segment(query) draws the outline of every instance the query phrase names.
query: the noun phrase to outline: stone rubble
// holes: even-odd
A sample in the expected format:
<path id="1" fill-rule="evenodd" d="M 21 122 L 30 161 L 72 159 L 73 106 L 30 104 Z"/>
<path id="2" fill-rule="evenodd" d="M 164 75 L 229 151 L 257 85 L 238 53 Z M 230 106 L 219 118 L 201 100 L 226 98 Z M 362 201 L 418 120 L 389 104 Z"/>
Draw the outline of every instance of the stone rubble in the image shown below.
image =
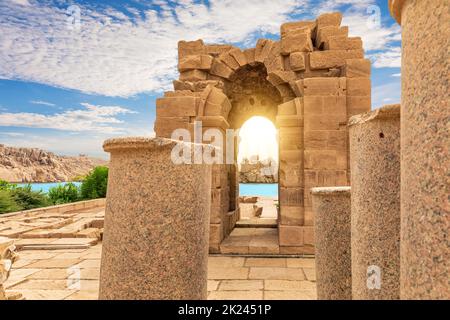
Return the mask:
<path id="1" fill-rule="evenodd" d="M 15 300 L 20 299 L 20 295 L 6 295 L 5 289 L 3 285 L 7 280 L 9 276 L 13 263 L 18 260 L 18 254 L 16 253 L 16 249 L 14 245 L 14 240 L 4 237 L 0 237 L 0 300 Z"/>

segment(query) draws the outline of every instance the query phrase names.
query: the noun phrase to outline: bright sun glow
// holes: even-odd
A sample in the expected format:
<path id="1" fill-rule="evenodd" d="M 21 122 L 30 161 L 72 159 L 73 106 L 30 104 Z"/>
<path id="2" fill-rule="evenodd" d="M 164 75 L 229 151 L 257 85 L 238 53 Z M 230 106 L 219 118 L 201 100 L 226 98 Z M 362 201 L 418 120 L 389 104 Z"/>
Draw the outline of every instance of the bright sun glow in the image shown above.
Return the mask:
<path id="1" fill-rule="evenodd" d="M 239 132 L 240 139 L 238 157 L 238 163 L 241 163 L 244 158 L 250 159 L 253 156 L 257 155 L 261 161 L 270 158 L 278 162 L 278 151 L 277 132 L 275 127 L 271 121 L 264 117 L 258 116 L 254 116 L 244 123 Z"/>

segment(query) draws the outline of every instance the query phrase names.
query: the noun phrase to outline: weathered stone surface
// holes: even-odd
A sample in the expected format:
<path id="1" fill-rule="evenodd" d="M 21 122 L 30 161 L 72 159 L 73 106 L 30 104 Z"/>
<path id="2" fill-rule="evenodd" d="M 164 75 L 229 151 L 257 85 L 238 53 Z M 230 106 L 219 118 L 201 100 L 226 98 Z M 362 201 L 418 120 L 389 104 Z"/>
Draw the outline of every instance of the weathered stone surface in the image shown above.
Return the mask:
<path id="1" fill-rule="evenodd" d="M 156 113 L 157 117 L 185 117 L 198 115 L 197 114 L 198 98 L 189 96 L 181 96 L 177 97 L 160 98 L 156 100 Z"/>
<path id="2" fill-rule="evenodd" d="M 303 150 L 298 149 L 296 150 L 287 150 L 281 149 L 280 154 L 279 165 L 280 187 L 292 187 L 297 188 L 302 187 L 303 183 Z"/>
<path id="3" fill-rule="evenodd" d="M 180 59 L 179 61 L 178 68 L 180 72 L 197 69 L 202 70 L 208 70 L 210 69 L 212 64 L 213 58 L 209 55 L 201 54 L 203 55 L 192 55 L 186 56 Z"/>
<path id="4" fill-rule="evenodd" d="M 302 206 L 281 206 L 280 209 L 280 218 L 279 216 L 280 221 L 279 221 L 281 225 L 286 226 L 302 226 L 304 222 L 304 218 L 303 213 L 304 210 Z M 298 245 L 302 245 L 299 243 L 295 243 L 294 246 Z M 286 244 L 286 241 L 282 243 Z"/>
<path id="5" fill-rule="evenodd" d="M 205 71 L 194 69 L 196 70 L 188 70 L 180 73 L 180 75 L 179 79 L 182 81 L 191 81 L 193 82 L 198 81 L 202 81 L 207 79 L 207 74 Z"/>
<path id="6" fill-rule="evenodd" d="M 363 49 L 362 45 L 362 41 L 360 37 L 354 37 L 348 38 L 347 36 L 343 35 L 339 35 L 337 36 L 328 36 L 327 39 L 324 44 L 324 49 L 327 50 L 348 50 Z"/>
<path id="7" fill-rule="evenodd" d="M 19 257 L 15 251 L 14 240 L 3 237 L 0 237 L 0 300 L 4 300 L 8 299 L 3 286 L 9 276 L 12 265 Z"/>
<path id="8" fill-rule="evenodd" d="M 227 97 L 223 92 L 223 91 L 212 86 L 208 86 L 202 93 L 202 99 L 199 105 L 198 116 L 213 116 L 228 117 L 228 114 L 231 108 L 231 104 Z M 206 127 L 206 123 L 202 124 Z"/>
<path id="9" fill-rule="evenodd" d="M 347 110 L 347 106 L 346 101 L 347 97 L 340 95 L 314 95 L 312 96 L 307 95 L 303 98 L 304 104 L 304 109 L 305 119 L 309 120 L 308 115 L 318 115 L 322 114 L 324 118 L 331 115 L 337 115 L 341 116 L 341 121 L 346 121 Z"/>
<path id="10" fill-rule="evenodd" d="M 284 156 L 284 151 L 291 150 L 299 150 L 303 149 L 303 135 L 302 122 L 300 126 L 299 119 L 303 120 L 304 119 L 297 116 L 277 116 L 277 123 L 280 119 L 287 120 L 291 120 L 292 118 L 292 123 L 284 123 L 280 123 L 280 130 L 279 128 L 280 136 L 280 143 L 279 141 L 280 148 L 283 152 L 283 158 Z M 292 124 L 288 126 L 287 124 Z"/>
<path id="11" fill-rule="evenodd" d="M 229 53 L 231 52 L 226 52 L 219 55 L 219 59 L 223 62 L 230 68 L 234 71 L 235 70 L 237 70 L 240 66 L 236 59 Z"/>
<path id="12" fill-rule="evenodd" d="M 255 48 L 249 48 L 251 49 L 247 49 L 243 52 L 246 58 L 248 64 L 254 64 L 255 62 Z"/>
<path id="13" fill-rule="evenodd" d="M 298 85 L 303 84 L 303 91 L 305 96 L 321 96 L 328 95 L 341 96 L 345 95 L 347 83 L 346 84 L 345 78 L 330 78 L 319 77 L 315 78 L 311 78 L 305 79 Z"/>
<path id="14" fill-rule="evenodd" d="M 272 56 L 272 58 L 271 60 L 267 59 L 265 60 L 265 64 L 267 71 L 267 73 L 269 73 L 277 71 L 283 71 L 284 65 L 283 61 L 283 57 L 280 55 L 276 55 L 278 56 Z"/>
<path id="15" fill-rule="evenodd" d="M 364 52 L 361 48 L 361 50 L 341 50 L 321 51 L 317 51 L 309 53 L 310 61 L 310 66 L 312 70 L 317 70 L 321 69 L 341 67 L 345 65 L 347 59 L 360 59 L 364 58 Z"/>
<path id="16" fill-rule="evenodd" d="M 370 78 L 347 78 L 347 94 L 350 96 L 369 96 L 371 93 L 371 82 Z"/>
<path id="17" fill-rule="evenodd" d="M 347 59 L 343 71 L 343 76 L 347 77 L 348 78 L 370 78 L 371 72 L 371 67 L 370 60 L 366 59 Z"/>
<path id="18" fill-rule="evenodd" d="M 346 97 L 347 105 L 347 114 L 348 118 L 354 115 L 370 111 L 371 109 L 371 96 L 369 95 L 367 96 L 348 96 Z"/>
<path id="19" fill-rule="evenodd" d="M 305 58 L 305 54 L 301 52 L 292 52 L 294 53 L 290 54 L 289 60 L 290 64 L 290 68 L 294 71 L 302 71 L 306 69 Z"/>
<path id="20" fill-rule="evenodd" d="M 302 29 L 309 28 L 311 35 L 315 29 L 316 25 L 316 21 L 298 21 L 296 22 L 290 22 L 282 24 L 280 28 L 280 34 L 282 38 L 286 36 L 287 36 L 288 33 Z"/>
<path id="21" fill-rule="evenodd" d="M 246 54 L 241 50 L 238 48 L 234 49 L 229 51 L 230 55 L 232 55 L 241 67 L 246 65 L 248 62 Z"/>
<path id="22" fill-rule="evenodd" d="M 207 165 L 176 165 L 171 160 L 171 151 L 178 143 L 166 139 L 124 138 L 105 141 L 104 150 L 111 153 L 110 173 L 103 245 L 100 285 L 100 299 L 206 299 L 207 291 L 207 270 L 211 176 L 211 167 Z M 147 193 L 143 193 L 142 185 L 149 187 Z M 148 230 L 144 234 L 135 230 Z M 143 276 L 148 280 L 143 282 Z"/>
<path id="23" fill-rule="evenodd" d="M 202 40 L 197 40 L 195 41 L 179 41 L 178 44 L 178 55 L 179 59 L 181 59 L 187 56 L 192 55 L 199 55 L 205 53 L 205 48 L 204 44 Z"/>
<path id="24" fill-rule="evenodd" d="M 277 116 L 276 118 L 276 122 L 277 126 L 282 127 L 292 127 L 294 128 L 303 127 L 303 117 L 297 116 Z M 293 144 L 301 146 L 301 141 Z"/>
<path id="25" fill-rule="evenodd" d="M 311 40 L 311 36 L 310 29 L 306 28 L 302 29 L 298 29 L 290 32 L 285 35 L 281 40 L 281 54 L 288 55 L 293 52 L 309 52 L 313 51 L 313 45 Z"/>
<path id="26" fill-rule="evenodd" d="M 273 71 L 268 74 L 268 78 L 267 79 L 272 85 L 276 86 L 280 84 L 287 83 L 296 80 L 296 76 L 295 72 L 289 71 Z"/>
<path id="27" fill-rule="evenodd" d="M 450 9 L 448 1 L 435 1 L 432 6 L 428 1 L 390 0 L 389 3 L 392 14 L 402 26 L 402 89 L 401 122 L 401 258 L 401 290 L 400 295 L 401 299 L 450 299 L 448 253 L 449 208 L 448 201 L 448 170 L 450 161 L 449 144 L 449 100 L 448 77 L 450 67 L 448 58 Z"/>
<path id="28" fill-rule="evenodd" d="M 351 289 L 352 283 L 351 256 L 351 226 L 350 222 L 351 218 L 350 197 L 350 187 L 324 187 L 322 188 L 314 188 L 311 190 L 313 202 L 313 207 L 315 215 L 314 223 L 316 272 L 317 276 L 317 291 L 318 299 L 323 300 L 348 300 L 352 299 L 352 293 Z"/>
<path id="29" fill-rule="evenodd" d="M 288 83 L 284 83 L 277 85 L 276 88 L 282 98 L 282 101 L 285 102 L 291 101 L 295 96 L 295 94 Z"/>
<path id="30" fill-rule="evenodd" d="M 297 107 L 295 102 L 293 101 L 295 100 L 291 100 L 291 101 L 284 103 L 278 106 L 278 115 L 296 115 L 297 113 Z"/>
<path id="31" fill-rule="evenodd" d="M 224 63 L 219 60 L 215 59 L 214 60 L 212 64 L 210 72 L 212 75 L 216 75 L 223 78 L 227 79 L 232 75 L 233 71 L 233 69 L 232 69 Z"/>
<path id="32" fill-rule="evenodd" d="M 326 26 L 322 27 L 318 27 L 317 32 L 317 36 L 315 42 L 316 47 L 319 48 L 323 48 L 325 44 L 326 43 L 327 43 L 329 38 L 331 37 L 340 36 L 348 37 L 348 27 Z"/>
<path id="33" fill-rule="evenodd" d="M 213 56 L 213 57 L 217 57 L 221 54 L 229 51 L 233 49 L 234 47 L 230 45 L 224 45 L 215 44 L 211 45 L 206 45 L 205 48 L 205 53 L 206 53 Z"/>
<path id="34" fill-rule="evenodd" d="M 302 246 L 303 244 L 303 228 L 300 226 L 293 226 L 279 225 L 279 240 L 280 246 Z"/>
<path id="35" fill-rule="evenodd" d="M 304 204 L 303 197 L 303 188 L 296 188 L 291 187 L 287 188 L 279 188 L 279 200 L 281 205 L 292 206 L 301 206 Z"/>
<path id="36" fill-rule="evenodd" d="M 267 39 L 258 39 L 258 40 L 255 47 L 255 62 L 263 62 L 264 60 L 265 59 L 261 59 L 262 52 L 266 44 L 269 40 Z"/>
<path id="37" fill-rule="evenodd" d="M 188 125 L 190 121 L 190 117 L 158 117 L 155 122 L 154 127 L 154 131 L 158 137 L 171 138 L 173 132 L 177 129 L 188 129 Z"/>
<path id="38" fill-rule="evenodd" d="M 362 300 L 372 300 L 377 299 L 386 300 L 399 299 L 400 295 L 400 105 L 389 105 L 374 111 L 353 117 L 349 120 L 350 148 L 350 154 L 352 210 L 352 287 L 353 299 Z"/>
<path id="39" fill-rule="evenodd" d="M 317 25 L 320 29 L 320 27 L 329 26 L 334 26 L 339 27 L 342 21 L 342 14 L 339 12 L 335 12 L 333 13 L 326 13 L 321 15 L 316 19 Z"/>
<path id="40" fill-rule="evenodd" d="M 209 240 L 209 251 L 219 253 L 220 251 L 219 246 L 223 239 L 224 238 L 223 227 L 219 222 L 219 224 L 215 223 L 212 222 L 209 227 L 210 227 Z"/>

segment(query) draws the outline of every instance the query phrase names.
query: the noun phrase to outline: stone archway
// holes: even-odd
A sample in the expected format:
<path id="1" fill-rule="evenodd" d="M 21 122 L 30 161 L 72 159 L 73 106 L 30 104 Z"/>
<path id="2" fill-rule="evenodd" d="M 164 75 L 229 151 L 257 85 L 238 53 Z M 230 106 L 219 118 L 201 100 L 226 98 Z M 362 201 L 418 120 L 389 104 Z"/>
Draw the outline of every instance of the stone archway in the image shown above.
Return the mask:
<path id="1" fill-rule="evenodd" d="M 203 129 L 215 128 L 224 132 L 230 128 L 236 128 L 251 113 L 267 113 L 275 122 L 279 132 L 279 199 L 280 203 L 279 234 L 280 253 L 314 253 L 313 222 L 310 187 L 348 185 L 349 181 L 347 120 L 350 116 L 370 110 L 370 62 L 364 58 L 361 38 L 348 38 L 348 27 L 340 27 L 342 17 L 340 12 L 320 15 L 315 21 L 303 21 L 286 23 L 281 26 L 279 41 L 260 39 L 254 48 L 243 50 L 230 45 L 204 44 L 202 40 L 178 42 L 178 51 L 180 78 L 174 81 L 174 91 L 166 92 L 163 98 L 157 100 L 155 130 L 157 137 L 170 137 L 173 130 L 181 128 L 193 131 L 194 121 L 202 121 Z M 239 217 L 237 202 L 237 171 L 233 169 L 235 165 L 217 164 L 213 166 L 210 240 L 210 252 L 220 252 L 220 243 L 230 233 Z M 270 105 L 277 103 L 276 112 Z"/>

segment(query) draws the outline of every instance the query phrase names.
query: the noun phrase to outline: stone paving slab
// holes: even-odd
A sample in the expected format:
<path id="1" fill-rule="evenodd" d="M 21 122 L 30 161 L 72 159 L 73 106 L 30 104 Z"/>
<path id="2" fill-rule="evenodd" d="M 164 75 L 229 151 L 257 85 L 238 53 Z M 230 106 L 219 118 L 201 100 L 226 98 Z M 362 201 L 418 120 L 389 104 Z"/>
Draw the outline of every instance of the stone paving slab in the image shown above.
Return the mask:
<path id="1" fill-rule="evenodd" d="M 280 253 L 279 244 L 278 229 L 274 228 L 235 228 L 227 238 L 220 244 L 220 250 L 222 254 L 240 254 L 245 255 L 249 254 L 256 255 L 276 255 Z"/>
<path id="2" fill-rule="evenodd" d="M 316 291 L 314 266 L 314 258 L 254 257 L 238 257 L 218 255 L 209 256 L 208 267 L 208 299 L 235 300 L 248 299 L 265 300 L 276 299 L 303 300 L 316 299 Z M 42 250 L 31 250 L 19 251 L 19 255 L 26 258 L 15 262 L 10 276 L 5 285 L 8 294 L 21 293 L 27 300 L 94 300 L 98 298 L 101 249 L 101 243 L 86 249 Z"/>
<path id="3" fill-rule="evenodd" d="M 8 295 L 19 293 L 26 299 L 33 300 L 95 300 L 98 296 L 102 245 L 101 236 L 103 225 L 104 208 L 100 207 L 86 210 L 77 210 L 62 213 L 50 212 L 35 212 L 31 214 L 0 217 L 0 233 L 14 238 L 20 257 L 13 265 L 11 275 L 5 285 Z M 314 259 L 276 256 L 280 253 L 277 228 L 260 228 L 235 228 L 230 236 L 223 242 L 222 253 L 245 254 L 250 256 L 211 255 L 208 260 L 208 299 L 310 299 L 315 297 L 315 284 Z"/>

